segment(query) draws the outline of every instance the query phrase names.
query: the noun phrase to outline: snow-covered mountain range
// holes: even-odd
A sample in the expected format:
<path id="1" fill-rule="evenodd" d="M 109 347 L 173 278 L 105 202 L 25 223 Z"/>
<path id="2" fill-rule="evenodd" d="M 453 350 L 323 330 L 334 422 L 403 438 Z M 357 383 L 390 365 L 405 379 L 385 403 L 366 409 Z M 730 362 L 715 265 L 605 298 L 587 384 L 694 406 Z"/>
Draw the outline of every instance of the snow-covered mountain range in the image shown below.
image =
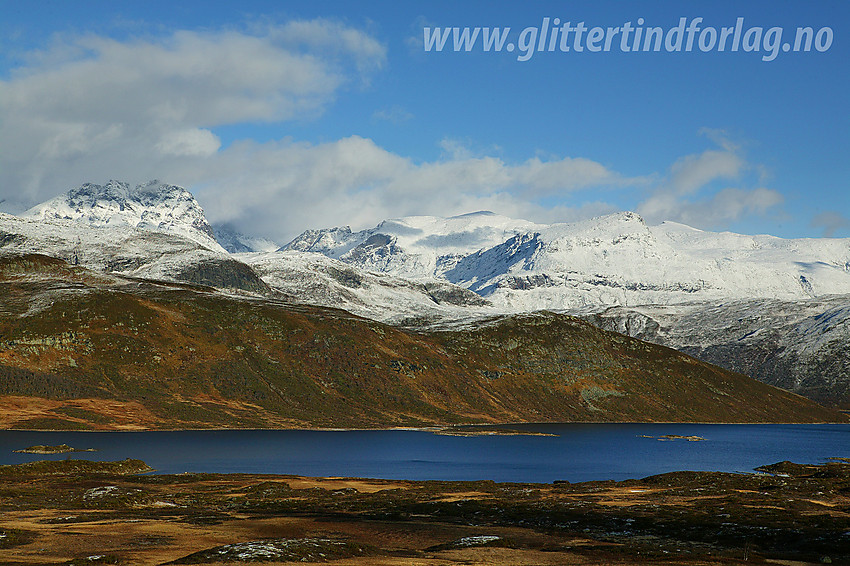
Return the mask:
<path id="1" fill-rule="evenodd" d="M 570 224 L 540 225 L 487 213 L 476 213 L 452 218 L 410 217 L 382 222 L 374 228 L 353 233 L 348 227 L 306 231 L 282 249 L 316 252 L 363 269 L 412 279 L 438 278 L 472 290 L 508 311 L 578 308 L 601 305 L 672 304 L 702 300 L 758 298 L 803 299 L 827 294 L 850 293 L 850 239 L 784 239 L 773 237 L 708 232 L 669 222 L 649 227 L 638 214 L 625 212 Z"/>
<path id="2" fill-rule="evenodd" d="M 594 309 L 611 306 L 667 305 L 705 301 L 762 299 L 801 300 L 832 294 L 850 294 L 850 239 L 795 239 L 708 232 L 669 222 L 649 227 L 638 214 L 624 212 L 574 223 L 544 225 L 483 212 L 447 218 L 419 216 L 383 221 L 374 228 L 354 232 L 348 227 L 308 230 L 275 252 L 271 240 L 243 236 L 226 227 L 217 227 L 220 244 L 198 201 L 186 189 L 154 181 L 132 188 L 124 182 L 110 181 L 104 185 L 86 184 L 29 210 L 21 217 L 2 216 L 0 228 L 9 234 L 1 241 L 4 249 L 38 251 L 93 268 L 144 277 L 170 278 L 188 264 L 216 259 L 234 261 L 253 267 L 270 287 L 305 302 L 328 303 L 376 318 L 397 320 L 404 311 L 416 318 L 425 300 L 429 305 L 441 305 L 421 289 L 438 284 L 463 298 L 461 307 L 489 308 L 494 312 Z M 485 300 L 473 301 L 456 286 L 473 292 Z M 402 300 L 398 293 L 415 293 L 410 301 Z M 224 247 L 244 253 L 232 255 Z M 384 294 L 392 288 L 394 300 Z"/>
<path id="3" fill-rule="evenodd" d="M 383 221 L 374 228 L 354 232 L 349 227 L 309 230 L 276 251 L 271 240 L 246 237 L 225 227 L 212 228 L 198 202 L 186 189 L 154 181 L 134 188 L 112 180 L 104 185 L 87 184 L 35 207 L 20 217 L 0 213 L 0 253 L 41 253 L 98 271 L 133 277 L 187 282 L 293 302 L 335 307 L 378 321 L 417 327 L 465 324 L 482 317 L 547 309 L 582 315 L 600 326 L 679 349 L 703 359 L 824 401 L 850 405 L 850 239 L 789 239 L 703 231 L 671 222 L 649 227 L 638 214 L 625 212 L 569 224 L 542 225 L 483 212 L 447 218 L 420 216 Z"/>

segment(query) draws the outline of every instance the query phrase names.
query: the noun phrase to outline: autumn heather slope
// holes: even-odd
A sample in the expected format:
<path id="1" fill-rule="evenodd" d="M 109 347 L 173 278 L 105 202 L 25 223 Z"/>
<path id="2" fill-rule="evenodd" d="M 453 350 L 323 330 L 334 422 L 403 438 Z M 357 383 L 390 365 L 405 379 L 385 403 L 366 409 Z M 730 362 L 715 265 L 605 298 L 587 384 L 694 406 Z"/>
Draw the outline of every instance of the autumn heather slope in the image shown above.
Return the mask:
<path id="1" fill-rule="evenodd" d="M 208 288 L 142 281 L 95 273 L 42 255 L 5 256 L 0 264 L 0 361 L 3 427 L 129 429 L 236 427 L 371 427 L 439 425 L 457 423 L 601 421 L 798 422 L 844 421 L 844 416 L 805 399 L 702 362 L 675 351 L 602 330 L 570 316 L 546 312 L 489 319 L 469 327 L 437 332 L 414 332 L 355 317 L 341 310 L 294 305 L 266 298 L 223 294 Z"/>

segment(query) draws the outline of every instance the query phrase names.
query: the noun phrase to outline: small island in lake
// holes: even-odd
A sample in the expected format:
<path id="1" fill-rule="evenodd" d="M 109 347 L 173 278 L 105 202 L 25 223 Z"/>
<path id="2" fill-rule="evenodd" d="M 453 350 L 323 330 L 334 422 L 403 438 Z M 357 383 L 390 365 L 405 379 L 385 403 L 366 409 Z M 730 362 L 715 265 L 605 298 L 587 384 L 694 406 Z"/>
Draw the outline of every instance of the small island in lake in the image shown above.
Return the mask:
<path id="1" fill-rule="evenodd" d="M 705 441 L 706 439 L 702 437 L 693 435 L 680 435 L 669 434 L 663 435 L 657 437 L 649 435 L 639 435 L 640 437 L 645 438 L 655 439 L 661 441 L 681 440 L 685 440 L 690 442 L 701 441 Z"/>
<path id="2" fill-rule="evenodd" d="M 43 454 L 41 455 L 77 452 L 94 452 L 97 450 L 92 448 L 84 449 L 78 449 L 65 444 L 55 446 L 35 445 L 24 449 L 14 450 L 13 453 Z"/>
<path id="3" fill-rule="evenodd" d="M 468 426 L 455 426 L 442 428 L 434 430 L 434 434 L 445 436 L 460 436 L 464 437 L 479 436 L 543 436 L 556 437 L 560 435 L 550 433 L 502 428 L 494 428 L 486 426 L 476 425 Z"/>

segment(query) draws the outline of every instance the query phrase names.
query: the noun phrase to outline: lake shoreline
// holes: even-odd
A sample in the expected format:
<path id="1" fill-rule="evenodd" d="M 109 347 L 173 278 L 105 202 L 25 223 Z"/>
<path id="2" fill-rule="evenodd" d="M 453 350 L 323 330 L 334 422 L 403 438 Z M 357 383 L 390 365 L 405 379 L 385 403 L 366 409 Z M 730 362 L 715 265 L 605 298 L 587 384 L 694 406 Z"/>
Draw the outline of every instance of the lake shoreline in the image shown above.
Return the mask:
<path id="1" fill-rule="evenodd" d="M 793 422 L 777 421 L 762 422 L 672 421 L 590 421 L 532 422 L 476 423 L 445 425 L 366 427 L 266 427 L 262 428 L 250 427 L 215 427 L 193 428 L 189 427 L 177 428 L 124 428 L 102 429 L 0 428 L 0 432 L 94 433 L 126 433 L 227 431 L 301 431 L 334 432 L 383 431 L 403 431 L 432 432 L 459 427 L 497 427 L 567 425 L 697 425 L 702 426 L 721 425 L 752 426 L 775 425 L 842 425 L 850 423 L 850 412 L 848 412 L 848 421 Z"/>

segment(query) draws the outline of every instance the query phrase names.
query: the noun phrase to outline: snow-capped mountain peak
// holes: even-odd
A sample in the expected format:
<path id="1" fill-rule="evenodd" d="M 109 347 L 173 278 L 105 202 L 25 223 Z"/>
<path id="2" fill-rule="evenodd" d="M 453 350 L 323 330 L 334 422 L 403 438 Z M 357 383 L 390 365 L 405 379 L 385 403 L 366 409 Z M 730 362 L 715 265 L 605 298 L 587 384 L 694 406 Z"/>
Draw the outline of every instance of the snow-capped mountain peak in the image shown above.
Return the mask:
<path id="1" fill-rule="evenodd" d="M 156 180 L 132 187 L 126 182 L 111 180 L 103 185 L 87 183 L 70 190 L 66 193 L 36 206 L 24 213 L 24 217 L 43 220 L 80 222 L 92 227 L 127 227 L 178 234 L 188 238 L 214 251 L 225 251 L 217 242 L 201 206 L 190 192 L 179 186 L 166 184 Z"/>

